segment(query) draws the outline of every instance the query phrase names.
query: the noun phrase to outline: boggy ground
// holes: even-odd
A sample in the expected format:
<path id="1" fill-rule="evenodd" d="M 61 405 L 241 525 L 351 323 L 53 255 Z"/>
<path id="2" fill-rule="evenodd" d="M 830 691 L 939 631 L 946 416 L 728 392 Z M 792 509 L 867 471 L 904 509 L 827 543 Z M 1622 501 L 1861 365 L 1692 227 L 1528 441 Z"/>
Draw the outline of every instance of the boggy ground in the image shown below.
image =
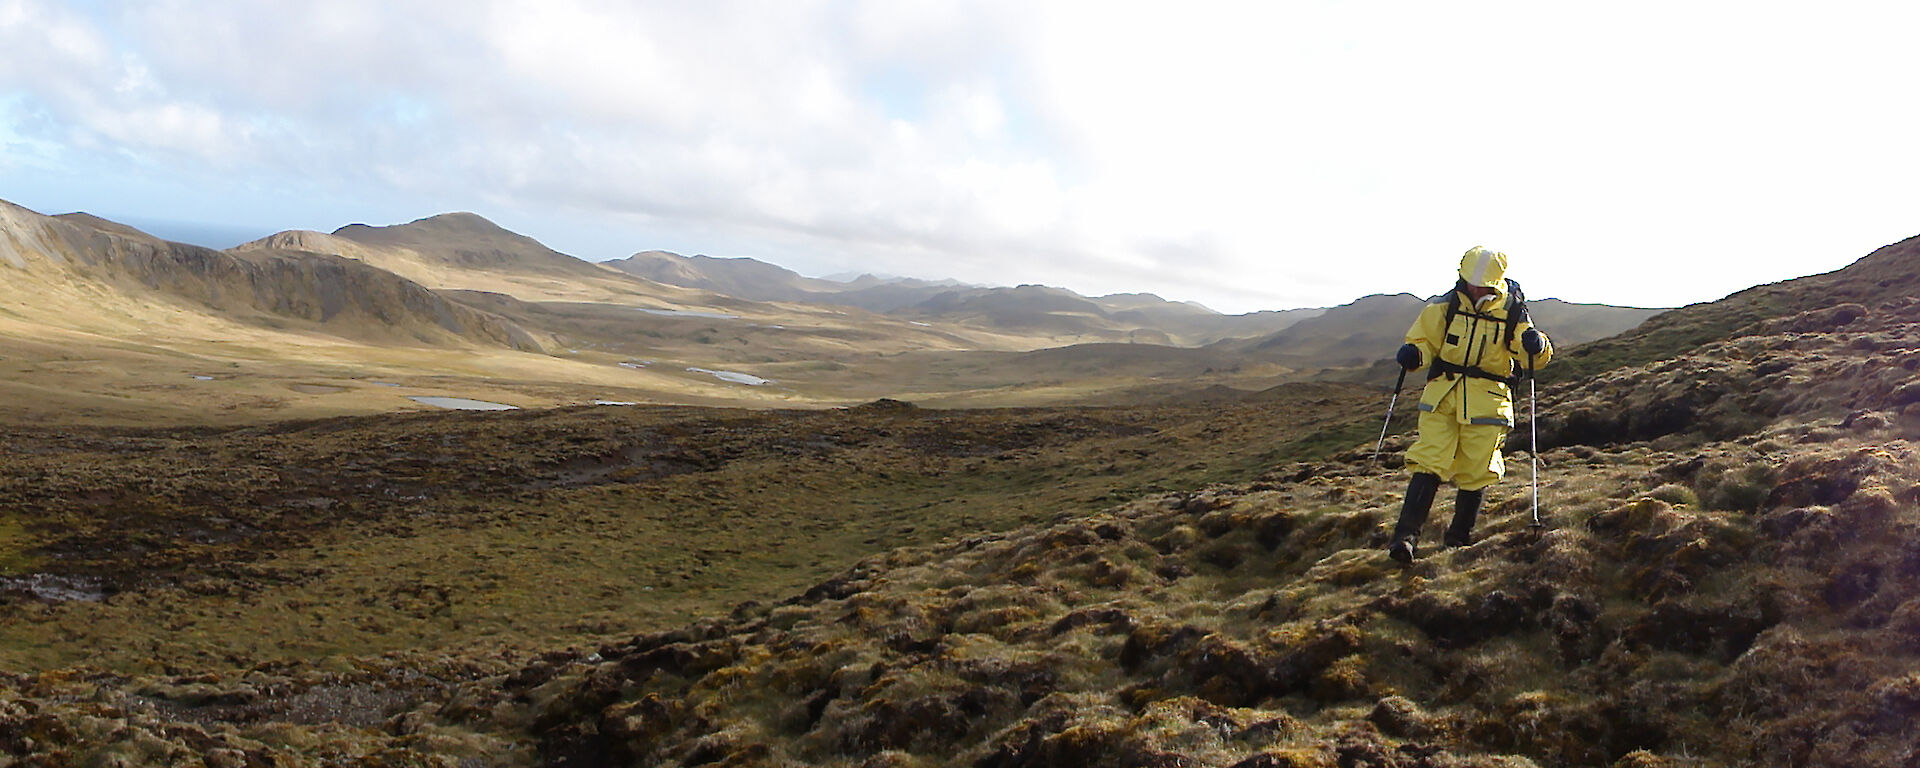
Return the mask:
<path id="1" fill-rule="evenodd" d="M 692 408 L 604 407 L 538 412 L 400 414 L 214 430 L 7 430 L 0 475 L 0 669 L 31 671 L 84 663 L 120 672 L 212 669 L 333 655 L 452 649 L 533 650 L 595 636 L 668 627 L 749 599 L 775 599 L 807 586 L 876 551 L 1023 524 L 1071 510 L 1091 511 L 1158 489 L 1186 487 L 1256 471 L 1321 429 L 1338 436 L 1372 392 L 1301 384 L 1252 402 L 1196 407 L 933 411 L 888 401 L 849 409 L 777 412 Z"/>
<path id="2" fill-rule="evenodd" d="M 110 764 L 305 765 L 1157 766 L 1902 766 L 1920 763 L 1910 724 L 1920 712 L 1920 554 L 1920 357 L 1920 302 L 1891 302 L 1832 317 L 1812 314 L 1673 360 L 1545 393 L 1550 413 L 1569 417 L 1543 423 L 1540 486 L 1547 526 L 1532 528 L 1524 454 L 1493 494 L 1475 546 L 1424 552 L 1411 568 L 1396 567 L 1381 550 L 1405 476 L 1369 466 L 1370 444 L 1318 461 L 1269 461 L 1258 480 L 1148 488 L 1124 503 L 1032 509 L 1051 522 L 995 533 L 970 533 L 867 557 L 835 577 L 664 631 L 557 649 L 527 663 L 500 652 L 439 652 L 287 662 L 192 674 L 58 670 L 0 678 L 0 743 L 24 765 Z M 1191 427 L 1190 451 L 1249 416 L 1226 412 Z"/>

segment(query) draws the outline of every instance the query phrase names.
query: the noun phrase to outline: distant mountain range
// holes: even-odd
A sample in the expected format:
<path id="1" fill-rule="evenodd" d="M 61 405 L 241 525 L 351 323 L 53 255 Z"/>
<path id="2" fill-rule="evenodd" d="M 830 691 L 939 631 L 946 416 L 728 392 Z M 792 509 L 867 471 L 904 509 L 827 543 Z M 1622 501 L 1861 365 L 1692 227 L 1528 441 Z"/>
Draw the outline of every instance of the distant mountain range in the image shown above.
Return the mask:
<path id="1" fill-rule="evenodd" d="M 1152 294 L 1119 294 L 1089 298 L 1064 289 L 1044 286 L 987 287 L 868 275 L 849 282 L 806 277 L 787 269 L 749 258 L 688 257 L 664 251 L 648 251 L 604 264 L 659 282 L 761 300 L 852 306 L 914 319 L 1063 334 L 1097 335 L 1127 328 L 1123 336 L 1109 340 L 1177 347 L 1207 347 L 1211 353 L 1169 355 L 1167 360 L 1206 361 L 1202 367 L 1230 366 L 1237 357 L 1310 370 L 1371 365 L 1398 347 L 1409 323 L 1428 299 L 1407 294 L 1369 296 L 1332 309 L 1299 309 L 1226 316 L 1194 303 L 1168 301 Z M 1563 346 L 1577 345 L 1626 331 L 1664 310 L 1571 303 L 1549 298 L 1528 301 L 1533 318 Z"/>
<path id="2" fill-rule="evenodd" d="M 1145 293 L 1087 297 L 1065 289 L 1036 285 L 993 287 L 968 285 L 951 280 L 932 281 L 865 274 L 846 282 L 805 276 L 791 270 L 750 258 L 689 257 L 663 251 L 646 251 L 602 264 L 656 282 L 717 292 L 746 299 L 854 307 L 929 322 L 952 322 L 1014 331 L 1089 337 L 1089 341 L 1142 342 L 1176 346 L 1197 346 L 1225 339 L 1273 333 L 1321 311 L 1314 309 L 1258 312 L 1242 315 L 1224 315 L 1190 302 L 1173 302 Z"/>
<path id="3" fill-rule="evenodd" d="M 1250 340 L 1223 342 L 1222 347 L 1236 354 L 1302 367 L 1334 368 L 1371 365 L 1386 358 L 1381 351 L 1398 349 L 1409 326 L 1430 298 L 1401 294 L 1368 296 L 1325 312 L 1270 335 Z M 1535 323 L 1560 347 L 1572 347 L 1623 332 L 1666 310 L 1571 303 L 1552 298 L 1527 300 L 1527 308 Z"/>
<path id="4" fill-rule="evenodd" d="M 648 251 L 602 265 L 582 261 L 471 213 L 442 214 L 391 227 L 350 224 L 330 233 L 289 230 L 221 251 L 161 240 L 130 226 L 81 213 L 52 217 L 0 203 L 0 314 L 17 339 L 50 339 L 78 333 L 76 344 L 140 350 L 142 365 L 203 360 L 231 367 L 266 363 L 282 377 L 388 360 L 423 375 L 461 377 L 525 393 L 536 404 L 614 398 L 662 401 L 822 404 L 901 396 L 932 404 L 996 405 L 1168 396 L 1223 387 L 1261 389 L 1286 380 L 1351 377 L 1389 357 L 1424 299 L 1410 295 L 1366 297 L 1344 306 L 1229 315 L 1144 293 L 1090 297 L 1041 284 L 1000 287 L 867 275 L 844 281 L 812 278 L 752 258 L 724 259 Z M 1659 311 L 1546 301 L 1532 302 L 1533 314 L 1563 347 L 1620 333 Z M 36 384 L 46 393 L 115 380 L 110 376 Z M 241 402 L 279 402 L 284 390 L 268 387 Z M 296 388 L 302 394 L 356 386 L 337 382 Z M 148 397 L 112 389 L 106 399 Z M 400 348 L 435 350 L 435 354 L 397 354 Z"/>

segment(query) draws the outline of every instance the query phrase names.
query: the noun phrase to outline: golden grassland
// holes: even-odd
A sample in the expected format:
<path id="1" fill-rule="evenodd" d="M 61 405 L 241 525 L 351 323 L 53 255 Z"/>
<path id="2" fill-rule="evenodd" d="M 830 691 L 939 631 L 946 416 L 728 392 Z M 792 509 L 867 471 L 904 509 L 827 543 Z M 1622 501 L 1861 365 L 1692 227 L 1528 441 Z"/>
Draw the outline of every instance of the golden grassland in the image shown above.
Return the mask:
<path id="1" fill-rule="evenodd" d="M 15 423 L 134 425 L 230 424 L 425 409 L 406 396 L 450 396 L 540 409 L 605 401 L 760 407 L 836 407 L 888 397 L 941 407 L 998 407 L 1141 401 L 1218 384 L 1253 391 L 1281 383 L 1291 371 L 1273 366 L 1208 372 L 1146 357 L 1127 365 L 1090 367 L 1003 353 L 960 351 L 978 335 L 948 338 L 922 328 L 897 338 L 872 318 L 838 318 L 824 325 L 789 316 L 779 329 L 750 321 L 651 317 L 625 308 L 617 319 L 571 326 L 543 318 L 567 331 L 546 354 L 473 344 L 410 345 L 376 343 L 290 320 L 275 327 L 163 301 L 119 298 L 100 306 L 40 300 L 31 312 L 0 315 L 0 418 Z M 725 381 L 695 369 L 743 372 L 772 381 L 759 387 Z M 993 342 L 1017 346 L 1045 343 L 1037 338 L 1003 338 Z M 570 308 L 571 316 L 596 317 L 607 307 Z"/>

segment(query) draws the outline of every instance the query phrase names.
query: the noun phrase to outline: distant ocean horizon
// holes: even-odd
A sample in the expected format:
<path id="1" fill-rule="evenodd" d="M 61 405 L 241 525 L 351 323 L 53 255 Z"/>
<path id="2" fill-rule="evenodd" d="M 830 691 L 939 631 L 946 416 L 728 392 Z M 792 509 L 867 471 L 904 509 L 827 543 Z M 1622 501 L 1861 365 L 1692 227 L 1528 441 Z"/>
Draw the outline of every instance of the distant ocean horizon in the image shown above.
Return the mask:
<path id="1" fill-rule="evenodd" d="M 270 235 L 275 232 L 228 224 L 216 224 L 135 217 L 119 217 L 104 215 L 100 217 L 128 225 L 165 240 L 189 244 L 217 250 L 223 250 Z"/>

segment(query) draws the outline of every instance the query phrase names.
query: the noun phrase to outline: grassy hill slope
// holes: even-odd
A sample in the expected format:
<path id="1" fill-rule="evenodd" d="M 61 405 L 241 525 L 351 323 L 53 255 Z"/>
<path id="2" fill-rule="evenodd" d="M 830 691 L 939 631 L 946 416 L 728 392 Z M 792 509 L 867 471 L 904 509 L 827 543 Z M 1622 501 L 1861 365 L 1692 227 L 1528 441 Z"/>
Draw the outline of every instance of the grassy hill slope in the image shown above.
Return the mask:
<path id="1" fill-rule="evenodd" d="M 8 271 L 4 297 L 8 316 L 79 330 L 139 332 L 171 311 L 218 315 L 218 320 L 273 327 L 298 327 L 344 337 L 383 342 L 401 340 L 424 345 L 488 345 L 539 350 L 537 338 L 500 318 L 449 302 L 416 284 L 350 260 L 300 252 L 258 250 L 239 255 L 159 240 L 133 229 L 88 216 L 46 217 L 0 202 L 0 250 L 6 251 Z"/>
<path id="2" fill-rule="evenodd" d="M 511 232 L 476 214 L 454 212 L 399 225 L 378 227 L 355 223 L 330 234 L 306 231 L 283 232 L 235 247 L 237 253 L 257 249 L 303 250 L 361 261 L 435 289 L 471 290 L 507 294 L 526 301 L 595 301 L 673 309 L 721 311 L 743 303 L 707 292 L 666 285 L 601 267 L 551 249 L 529 237 Z"/>

